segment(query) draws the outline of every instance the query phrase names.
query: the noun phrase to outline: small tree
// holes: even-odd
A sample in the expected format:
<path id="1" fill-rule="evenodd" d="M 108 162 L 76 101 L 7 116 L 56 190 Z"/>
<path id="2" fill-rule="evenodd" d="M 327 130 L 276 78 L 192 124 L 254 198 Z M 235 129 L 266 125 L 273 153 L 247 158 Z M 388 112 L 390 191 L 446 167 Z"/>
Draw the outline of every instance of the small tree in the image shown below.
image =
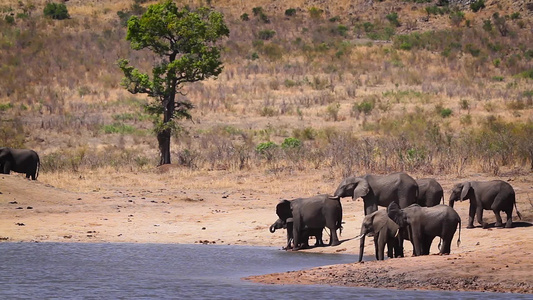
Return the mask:
<path id="1" fill-rule="evenodd" d="M 189 111 L 194 106 L 188 101 L 175 99 L 177 94 L 183 94 L 182 90 L 185 83 L 200 81 L 220 74 L 223 68 L 220 58 L 220 47 L 215 44 L 221 37 L 230 35 L 222 14 L 204 7 L 193 10 L 189 8 L 180 9 L 170 0 L 149 6 L 147 10 L 141 17 L 133 16 L 129 19 L 126 39 L 130 42 L 133 50 L 149 49 L 160 59 L 153 67 L 151 74 L 143 73 L 130 65 L 128 60 L 124 59 L 119 60 L 118 64 L 125 76 L 121 83 L 131 94 L 143 93 L 156 100 L 147 105 L 147 111 L 157 116 L 155 126 L 160 152 L 160 164 L 171 164 L 170 153 L 170 142 L 172 131 L 178 127 L 173 120 L 183 118 L 192 119 Z"/>

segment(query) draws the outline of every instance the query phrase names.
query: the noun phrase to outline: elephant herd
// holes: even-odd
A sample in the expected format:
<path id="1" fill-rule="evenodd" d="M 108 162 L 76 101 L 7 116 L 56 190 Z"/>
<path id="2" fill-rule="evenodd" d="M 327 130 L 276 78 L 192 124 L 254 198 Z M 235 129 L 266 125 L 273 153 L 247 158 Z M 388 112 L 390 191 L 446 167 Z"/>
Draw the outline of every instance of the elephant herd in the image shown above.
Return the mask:
<path id="1" fill-rule="evenodd" d="M 452 190 L 448 205 L 444 205 L 444 195 L 442 187 L 435 179 L 429 178 L 415 180 L 406 173 L 400 172 L 387 175 L 371 175 L 344 178 L 332 195 L 324 194 L 306 198 L 299 198 L 291 200 L 282 200 L 276 207 L 277 221 L 270 226 L 270 233 L 282 228 L 287 230 L 287 244 L 282 248 L 296 250 L 309 247 L 308 240 L 311 235 L 316 237 L 316 246 L 323 246 L 322 233 L 324 228 L 328 228 L 330 234 L 329 245 L 341 244 L 336 231 L 342 231 L 342 212 L 341 197 L 363 198 L 364 216 L 359 237 L 360 243 L 359 262 L 363 256 L 365 235 L 372 235 L 374 239 L 376 260 L 384 260 L 386 245 L 388 257 L 403 257 L 403 242 L 406 238 L 413 244 L 413 256 L 428 255 L 434 237 L 440 237 L 439 250 L 441 254 L 449 254 L 451 250 L 452 238 L 459 227 L 458 246 L 460 242 L 461 219 L 453 207 L 455 201 L 470 200 L 469 217 L 467 228 L 473 228 L 474 217 L 485 229 L 488 225 L 483 220 L 483 210 L 492 210 L 496 217 L 495 227 L 503 227 L 500 211 L 507 213 L 506 228 L 512 227 L 512 212 L 514 207 L 519 218 L 522 218 L 516 207 L 515 191 L 510 184 L 501 180 L 483 181 L 471 181 L 456 184 Z M 378 206 L 387 207 L 383 210 L 378 210 Z"/>

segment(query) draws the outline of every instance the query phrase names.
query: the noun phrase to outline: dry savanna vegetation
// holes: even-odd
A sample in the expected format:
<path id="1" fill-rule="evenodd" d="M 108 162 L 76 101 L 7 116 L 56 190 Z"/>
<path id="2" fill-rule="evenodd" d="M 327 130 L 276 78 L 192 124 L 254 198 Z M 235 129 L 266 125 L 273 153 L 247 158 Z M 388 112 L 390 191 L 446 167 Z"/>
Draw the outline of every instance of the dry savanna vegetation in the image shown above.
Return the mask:
<path id="1" fill-rule="evenodd" d="M 526 1 L 483 1 L 484 7 L 478 10 L 468 3 L 481 1 L 299 1 L 201 1 L 189 0 L 176 3 L 193 7 L 208 5 L 224 13 L 231 35 L 222 41 L 224 70 L 217 79 L 188 84 L 180 97 L 194 103 L 193 121 L 182 121 L 172 140 L 172 159 L 185 173 L 221 171 L 284 174 L 313 171 L 335 180 L 350 174 L 385 173 L 402 170 L 417 174 L 462 176 L 467 172 L 480 172 L 495 175 L 529 173 L 533 166 L 533 18 L 533 7 Z M 152 130 L 154 119 L 143 109 L 151 100 L 140 94 L 130 94 L 119 85 L 123 74 L 117 66 L 117 59 L 126 58 L 142 69 L 149 70 L 156 60 L 150 51 L 133 51 L 125 39 L 127 18 L 132 15 L 140 15 L 153 1 L 65 1 L 69 18 L 58 20 L 45 16 L 43 9 L 48 1 L 7 0 L 0 5 L 0 138 L 3 146 L 35 149 L 41 156 L 41 181 L 59 177 L 72 178 L 87 171 L 122 172 L 151 172 L 158 161 L 157 141 Z"/>

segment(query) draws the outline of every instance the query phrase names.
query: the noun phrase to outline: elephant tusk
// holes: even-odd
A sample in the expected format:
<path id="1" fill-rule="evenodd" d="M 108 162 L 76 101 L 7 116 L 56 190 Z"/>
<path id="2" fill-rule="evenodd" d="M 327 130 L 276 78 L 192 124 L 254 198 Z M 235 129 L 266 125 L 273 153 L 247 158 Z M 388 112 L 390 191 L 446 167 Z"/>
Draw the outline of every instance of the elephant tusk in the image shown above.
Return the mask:
<path id="1" fill-rule="evenodd" d="M 365 235 L 363 234 L 360 235 L 355 237 L 354 240 L 356 240 L 360 239 Z"/>
<path id="2" fill-rule="evenodd" d="M 398 228 L 394 236 L 396 238 L 397 238 L 399 233 L 399 229 Z"/>

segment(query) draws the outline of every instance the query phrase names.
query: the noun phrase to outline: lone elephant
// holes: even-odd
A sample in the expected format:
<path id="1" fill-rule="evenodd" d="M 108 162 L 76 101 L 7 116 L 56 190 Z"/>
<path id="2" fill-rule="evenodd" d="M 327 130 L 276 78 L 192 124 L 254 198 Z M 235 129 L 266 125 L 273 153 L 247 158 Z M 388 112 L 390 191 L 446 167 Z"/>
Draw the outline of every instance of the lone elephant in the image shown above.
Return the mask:
<path id="1" fill-rule="evenodd" d="M 397 204 L 393 202 L 388 206 L 387 211 L 390 218 L 399 225 L 403 235 L 409 239 L 414 247 L 414 256 L 425 255 L 429 255 L 431 244 L 434 238 L 438 235 L 442 240 L 442 244 L 440 247 L 440 254 L 449 254 L 451 250 L 451 245 L 453 237 L 459 224 L 459 233 L 458 246 L 460 243 L 460 232 L 461 220 L 458 214 L 452 207 L 444 205 L 439 205 L 431 207 L 422 207 L 417 204 L 410 205 L 409 207 L 401 209 Z"/>
<path id="2" fill-rule="evenodd" d="M 273 233 L 278 229 L 286 229 L 287 233 L 287 243 L 285 247 L 283 247 L 284 250 L 288 250 L 293 248 L 292 241 L 293 243 L 293 219 L 291 218 L 287 219 L 286 222 L 278 218 L 269 228 L 270 232 Z M 302 244 L 299 246 L 302 248 L 308 248 L 309 246 L 308 240 L 310 236 L 314 236 L 316 241 L 314 247 L 324 246 L 322 237 L 323 233 L 323 228 L 318 228 L 316 229 L 310 229 L 302 231 Z"/>
<path id="3" fill-rule="evenodd" d="M 477 214 L 477 221 L 481 224 L 483 228 L 487 228 L 488 224 L 483 221 L 483 210 L 491 210 L 495 213 L 496 220 L 495 227 L 503 227 L 502 218 L 501 220 L 500 211 L 504 211 L 507 215 L 506 228 L 512 228 L 512 216 L 513 206 L 515 207 L 517 215 L 521 220 L 521 215 L 516 207 L 516 198 L 514 189 L 509 183 L 499 180 L 493 180 L 491 181 L 470 181 L 456 184 L 452 190 L 449 200 L 449 204 L 452 208 L 456 200 L 462 201 L 468 199 L 470 200 L 469 217 L 467 228 L 474 228 L 474 219 Z"/>
<path id="4" fill-rule="evenodd" d="M 342 207 L 339 199 L 324 194 L 306 198 L 299 198 L 291 200 L 283 200 L 278 203 L 276 207 L 276 213 L 282 222 L 287 223 L 292 217 L 292 224 L 293 250 L 302 249 L 303 241 L 308 238 L 308 232 L 319 230 L 326 227 L 330 230 L 331 234 L 329 245 L 336 245 L 340 244 L 336 231 L 341 228 L 342 220 Z"/>
<path id="5" fill-rule="evenodd" d="M 417 202 L 420 206 L 429 207 L 435 206 L 441 203 L 444 204 L 444 196 L 442 187 L 435 179 L 431 178 L 423 178 L 416 180 L 418 187 L 418 191 Z"/>
<path id="6" fill-rule="evenodd" d="M 379 210 L 377 211 L 365 216 L 362 225 L 360 235 L 356 238 L 360 238 L 360 249 L 358 262 L 362 261 L 364 250 L 364 244 L 365 236 L 370 233 L 373 233 L 375 249 L 375 255 L 377 260 L 384 260 L 384 253 L 385 245 L 387 245 L 387 257 L 403 257 L 402 240 L 399 234 L 399 226 L 391 219 L 389 217 L 386 210 Z"/>
<path id="7" fill-rule="evenodd" d="M 12 171 L 20 173 L 25 173 L 27 178 L 31 178 L 32 180 L 36 180 L 38 176 L 39 166 L 40 168 L 40 162 L 38 154 L 35 151 L 27 149 L 14 149 L 6 147 L 0 147 L 0 172 L 4 174 L 8 174 Z"/>
<path id="8" fill-rule="evenodd" d="M 334 197 L 352 197 L 354 200 L 359 197 L 363 198 L 365 215 L 371 214 L 373 212 L 378 210 L 378 206 L 382 206 L 386 207 L 392 202 L 397 202 L 402 209 L 416 202 L 418 190 L 418 186 L 416 182 L 412 177 L 405 173 L 400 172 L 382 176 L 378 175 L 367 175 L 360 177 L 349 177 L 344 179 L 340 184 L 334 193 Z"/>

